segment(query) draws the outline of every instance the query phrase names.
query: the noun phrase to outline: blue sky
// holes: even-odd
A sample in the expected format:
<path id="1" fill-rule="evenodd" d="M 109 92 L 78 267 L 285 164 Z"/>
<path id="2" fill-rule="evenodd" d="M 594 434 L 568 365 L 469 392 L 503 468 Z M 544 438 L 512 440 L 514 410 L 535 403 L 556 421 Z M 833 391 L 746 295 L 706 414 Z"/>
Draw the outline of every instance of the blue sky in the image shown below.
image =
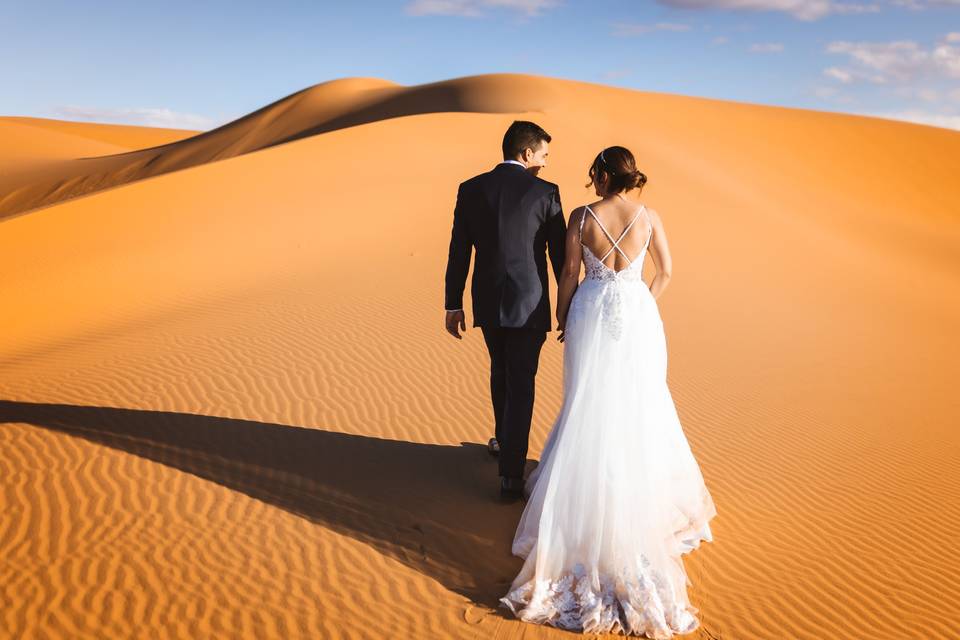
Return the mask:
<path id="1" fill-rule="evenodd" d="M 0 4 L 0 114 L 205 129 L 209 129 L 313 84 L 350 76 L 378 77 L 409 85 L 485 73 L 514 72 L 573 79 L 635 89 L 822 110 L 877 115 L 960 129 L 960 0 L 408 0 L 360 2 L 208 1 L 153 3 L 103 1 L 86 3 L 37 1 Z"/>

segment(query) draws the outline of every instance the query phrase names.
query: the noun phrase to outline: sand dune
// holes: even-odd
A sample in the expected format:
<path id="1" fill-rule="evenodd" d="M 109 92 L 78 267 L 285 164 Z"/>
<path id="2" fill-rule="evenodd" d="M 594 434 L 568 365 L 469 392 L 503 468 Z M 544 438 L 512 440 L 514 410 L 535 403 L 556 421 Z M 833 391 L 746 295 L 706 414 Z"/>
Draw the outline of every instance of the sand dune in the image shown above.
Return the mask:
<path id="1" fill-rule="evenodd" d="M 4 160 L 19 155 L 30 155 L 49 159 L 53 156 L 72 159 L 79 157 L 97 155 L 94 147 L 70 146 L 70 139 L 77 141 L 85 139 L 95 143 L 111 144 L 112 152 L 129 151 L 172 142 L 195 135 L 197 131 L 152 127 L 140 127 L 124 125 L 58 120 L 45 118 L 2 116 L 0 120 L 0 125 L 3 129 L 3 144 L 1 148 Z M 59 135 L 57 148 L 42 146 L 39 132 L 47 132 L 51 139 Z M 18 130 L 33 132 L 34 137 L 17 134 Z M 100 154 L 106 155 L 109 151 Z"/>
<path id="2" fill-rule="evenodd" d="M 639 199 L 662 213 L 674 258 L 674 279 L 659 301 L 670 353 L 669 381 L 688 438 L 716 502 L 715 541 L 685 559 L 705 638 L 955 638 L 960 586 L 950 541 L 960 520 L 960 410 L 952 382 L 960 376 L 960 182 L 960 132 L 871 118 L 626 90 L 539 77 L 498 74 L 409 87 L 364 77 L 312 86 L 208 133 L 0 119 L 0 193 L 3 323 L 0 333 L 0 497 L 0 637 L 234 637 L 457 638 L 568 637 L 566 633 L 519 623 L 494 607 L 522 562 L 508 553 L 520 507 L 495 502 L 496 464 L 482 449 L 492 431 L 484 342 L 476 329 L 457 342 L 442 332 L 442 277 L 457 182 L 496 164 L 503 130 L 516 117 L 534 119 L 555 136 L 544 177 L 560 184 L 566 211 L 595 198 L 583 186 L 589 161 L 603 145 L 631 147 L 650 182 Z M 560 402 L 561 346 L 551 333 L 541 361 L 530 453 L 534 465 Z"/>
<path id="3" fill-rule="evenodd" d="M 409 88 L 375 79 L 349 78 L 323 83 L 288 96 L 224 126 L 185 139 L 154 146 L 94 157 L 79 158 L 74 162 L 38 170 L 16 171 L 0 182 L 0 218 L 134 181 L 236 156 L 279 144 L 339 129 L 391 118 L 437 112 L 480 112 L 507 113 L 537 109 L 550 104 L 554 95 L 552 83 L 534 78 L 507 80 L 495 76 L 441 82 Z"/>

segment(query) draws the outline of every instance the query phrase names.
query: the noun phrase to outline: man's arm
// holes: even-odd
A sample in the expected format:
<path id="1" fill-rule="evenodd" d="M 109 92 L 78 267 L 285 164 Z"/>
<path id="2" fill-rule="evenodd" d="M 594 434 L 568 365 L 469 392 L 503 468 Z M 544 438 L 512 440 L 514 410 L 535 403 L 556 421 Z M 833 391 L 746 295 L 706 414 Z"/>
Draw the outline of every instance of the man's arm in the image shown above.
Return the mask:
<path id="1" fill-rule="evenodd" d="M 458 190 L 448 254 L 448 259 L 445 277 L 445 300 L 444 307 L 448 316 L 445 322 L 448 331 L 456 337 L 460 337 L 456 328 L 459 323 L 465 330 L 465 322 L 462 311 L 463 303 L 463 296 L 473 248 L 467 223 L 466 212 L 466 202 L 462 183 Z"/>
<path id="2" fill-rule="evenodd" d="M 563 272 L 565 257 L 566 225 L 560 200 L 559 188 L 556 188 L 551 195 L 548 214 L 546 236 L 549 257 L 556 281 L 559 282 Z"/>

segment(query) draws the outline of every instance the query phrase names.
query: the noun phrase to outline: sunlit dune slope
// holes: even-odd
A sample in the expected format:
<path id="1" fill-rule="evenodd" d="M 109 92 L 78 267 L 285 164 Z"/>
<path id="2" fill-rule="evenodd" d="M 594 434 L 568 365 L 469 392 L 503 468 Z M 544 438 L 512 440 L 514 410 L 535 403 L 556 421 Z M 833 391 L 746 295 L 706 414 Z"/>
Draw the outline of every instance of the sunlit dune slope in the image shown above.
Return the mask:
<path id="1" fill-rule="evenodd" d="M 195 135 L 196 131 L 180 129 L 59 120 L 46 118 L 3 116 L 0 119 L 0 127 L 4 127 L 3 144 L 1 148 L 4 158 L 17 154 L 31 154 L 50 153 L 54 150 L 44 148 L 24 135 L 18 139 L 10 137 L 17 128 L 30 129 L 35 133 L 44 131 L 53 134 L 59 134 L 111 145 L 119 149 L 132 150 L 169 143 Z M 82 149 L 78 148 L 79 155 L 74 157 L 80 157 L 83 153 Z"/>
<path id="2" fill-rule="evenodd" d="M 10 192 L 30 183 L 33 179 L 50 180 L 70 171 L 80 159 L 124 152 L 182 139 L 196 133 L 179 130 L 66 121 L 23 117 L 0 117 L 0 199 L 10 196 Z"/>

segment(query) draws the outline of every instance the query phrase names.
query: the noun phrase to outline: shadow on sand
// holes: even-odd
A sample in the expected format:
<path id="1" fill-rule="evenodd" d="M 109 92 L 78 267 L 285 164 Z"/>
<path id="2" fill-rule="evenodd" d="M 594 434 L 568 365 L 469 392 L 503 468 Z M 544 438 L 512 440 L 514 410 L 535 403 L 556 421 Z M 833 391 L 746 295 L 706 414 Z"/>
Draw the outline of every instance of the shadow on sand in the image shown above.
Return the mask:
<path id="1" fill-rule="evenodd" d="M 510 545 L 523 503 L 501 504 L 497 498 L 497 464 L 481 444 L 465 443 L 455 446 L 413 443 L 271 423 L 173 412 L 9 401 L 0 401 L 0 423 L 25 423 L 75 436 L 155 461 L 233 489 L 373 546 L 378 551 L 434 579 L 452 591 L 464 595 L 478 605 L 494 608 L 523 563 L 510 554 Z"/>

